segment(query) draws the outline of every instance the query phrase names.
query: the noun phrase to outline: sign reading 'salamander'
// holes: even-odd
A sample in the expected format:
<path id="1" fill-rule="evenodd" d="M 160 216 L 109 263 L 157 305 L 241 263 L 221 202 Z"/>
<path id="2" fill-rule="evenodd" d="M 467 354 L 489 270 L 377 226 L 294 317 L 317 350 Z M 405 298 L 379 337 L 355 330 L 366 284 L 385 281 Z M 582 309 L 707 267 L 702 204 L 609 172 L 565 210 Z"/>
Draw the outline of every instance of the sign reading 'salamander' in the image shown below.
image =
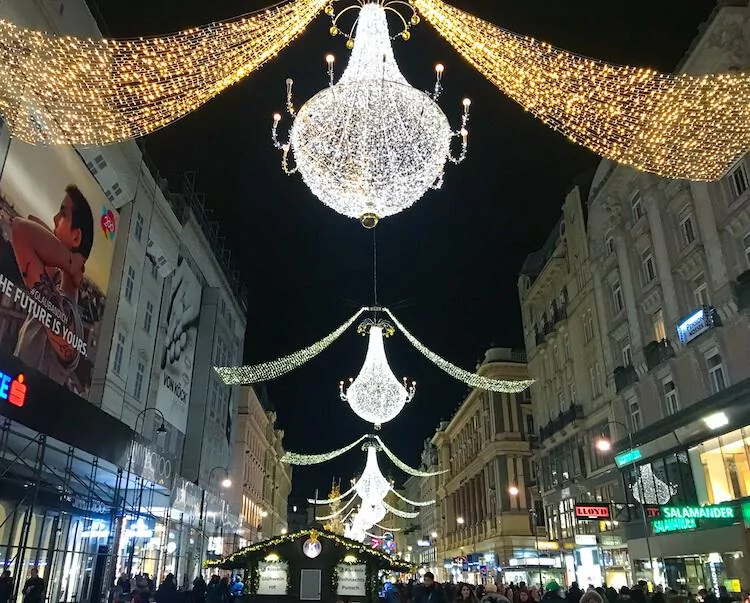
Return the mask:
<path id="1" fill-rule="evenodd" d="M 261 561 L 258 565 L 258 578 L 259 576 L 257 595 L 283 595 L 287 594 L 287 585 L 288 565 L 284 562 L 269 562 Z"/>
<path id="2" fill-rule="evenodd" d="M 161 372 L 156 404 L 156 408 L 162 412 L 169 423 L 184 433 L 186 429 L 189 400 L 196 344 L 197 327 L 201 305 L 202 287 L 185 258 L 181 257 L 178 261 L 178 265 L 171 278 L 171 287 L 166 312 L 166 332 L 162 332 L 162 343 L 157 359 L 160 363 Z"/>
<path id="3" fill-rule="evenodd" d="M 29 366 L 83 397 L 88 397 L 109 279 L 117 228 L 116 213 L 99 185 L 74 149 L 67 147 L 40 148 L 12 140 L 0 180 L 0 348 L 12 353 Z"/>
<path id="4" fill-rule="evenodd" d="M 366 580 L 366 565 L 357 565 L 339 564 L 337 568 L 338 581 L 337 594 L 344 596 L 366 596 L 365 584 Z"/>

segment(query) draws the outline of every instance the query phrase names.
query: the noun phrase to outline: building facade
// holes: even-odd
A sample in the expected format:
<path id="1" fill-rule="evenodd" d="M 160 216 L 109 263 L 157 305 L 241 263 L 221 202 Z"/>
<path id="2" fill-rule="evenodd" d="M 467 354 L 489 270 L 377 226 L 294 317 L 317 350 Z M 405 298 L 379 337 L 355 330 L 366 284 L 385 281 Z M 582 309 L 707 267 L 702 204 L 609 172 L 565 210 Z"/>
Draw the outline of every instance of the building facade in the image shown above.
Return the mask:
<path id="1" fill-rule="evenodd" d="M 437 451 L 440 467 L 450 471 L 440 476 L 437 492 L 440 520 L 437 542 L 444 568 L 443 576 L 453 580 L 477 583 L 501 579 L 507 575 L 518 581 L 522 572 L 529 582 L 525 559 L 536 557 L 534 532 L 530 515 L 531 445 L 529 436 L 533 431 L 531 400 L 528 391 L 521 394 L 506 394 L 472 390 L 449 422 L 441 426 L 431 440 Z M 526 379 L 528 374 L 525 353 L 503 348 L 489 349 L 477 372 L 491 378 L 514 380 Z"/>
<path id="2" fill-rule="evenodd" d="M 583 351 L 572 350 L 573 364 L 593 345 L 603 364 L 603 393 L 596 398 L 592 387 L 577 413 L 555 419 L 547 411 L 554 397 L 551 389 L 547 403 L 535 410 L 540 424 L 539 477 L 550 535 L 565 552 L 567 579 L 579 578 L 580 549 L 587 548 L 588 573 L 611 585 L 640 579 L 682 590 L 728 586 L 731 592 L 750 587 L 747 565 L 749 536 L 743 518 L 749 495 L 747 395 L 750 391 L 748 291 L 750 222 L 747 217 L 750 198 L 749 159 L 745 156 L 718 182 L 702 183 L 661 179 L 603 161 L 595 173 L 586 201 L 580 200 L 585 220 L 589 267 L 576 267 L 581 237 L 569 227 L 570 195 L 564 207 L 564 234 L 558 229 L 558 253 L 565 258 L 565 279 L 577 284 L 576 272 L 590 272 L 593 322 L 584 314 L 573 317 L 568 301 L 566 322 L 572 343 L 599 328 Z M 745 1 L 718 5 L 680 67 L 685 74 L 745 70 L 750 64 L 750 10 Z M 548 296 L 527 268 L 519 280 L 531 374 L 544 390 L 549 374 L 542 360 L 558 335 L 538 338 L 532 333 L 535 320 L 527 311 L 534 299 Z M 546 453 L 572 438 L 573 471 L 559 464 L 561 456 Z M 551 258 L 537 274 L 551 273 Z M 566 371 L 551 372 L 564 380 Z"/>
<path id="3" fill-rule="evenodd" d="M 238 547 L 283 533 L 289 528 L 287 516 L 288 501 L 291 490 L 292 466 L 280 463 L 284 453 L 282 445 L 283 433 L 275 427 L 276 416 L 263 388 L 259 390 L 260 396 L 254 387 L 241 387 L 240 398 L 232 457 L 232 474 L 241 480 L 228 496 L 232 505 L 241 509 L 241 525 Z"/>
<path id="4" fill-rule="evenodd" d="M 173 194 L 135 142 L 101 148 L 35 147 L 11 139 L 5 127 L 0 129 L 0 272 L 5 294 L 0 305 L 0 367 L 16 384 L 14 401 L 0 405 L 0 457 L 5 462 L 0 487 L 0 557 L 15 577 L 14 602 L 31 567 L 38 566 L 51 600 L 95 600 L 111 588 L 118 573 L 149 573 L 158 581 L 171 571 L 181 586 L 191 583 L 217 534 L 234 532 L 238 527 L 239 509 L 232 510 L 218 488 L 227 475 L 237 392 L 220 384 L 210 367 L 242 360 L 246 306 L 244 291 L 191 185 Z M 1 18 L 36 30 L 98 38 L 100 31 L 85 2 L 28 2 L 13 0 L 0 6 Z M 77 262 L 60 263 L 54 279 L 32 282 L 33 271 L 20 272 L 17 265 L 41 237 L 55 237 L 54 245 L 81 256 L 85 272 L 73 274 Z M 53 230 L 59 210 L 73 215 L 69 240 Z M 48 232 L 28 226 L 31 221 L 49 226 Z M 82 275 L 82 285 L 70 287 Z"/>

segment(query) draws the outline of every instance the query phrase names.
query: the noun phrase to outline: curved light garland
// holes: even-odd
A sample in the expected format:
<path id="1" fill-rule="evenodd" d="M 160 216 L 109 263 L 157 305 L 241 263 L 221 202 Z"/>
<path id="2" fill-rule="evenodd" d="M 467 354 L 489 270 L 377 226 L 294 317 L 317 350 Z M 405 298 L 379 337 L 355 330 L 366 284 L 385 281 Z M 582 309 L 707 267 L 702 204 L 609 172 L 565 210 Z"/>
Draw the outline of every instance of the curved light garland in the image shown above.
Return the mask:
<path id="1" fill-rule="evenodd" d="M 512 33 L 460 10 L 440 0 L 414 0 L 415 5 L 424 17 L 465 59 L 504 93 L 538 118 L 573 141 L 611 160 L 668 178 L 698 180 L 717 180 L 750 148 L 750 72 L 700 75 L 670 75 L 647 69 L 614 65 L 573 54 L 532 38 Z"/>
<path id="2" fill-rule="evenodd" d="M 322 499 L 307 499 L 307 502 L 314 505 L 328 505 L 332 503 L 338 502 L 342 500 L 351 494 L 355 491 L 356 486 L 352 486 L 349 490 L 338 496 L 332 498 Z M 284 462 L 283 458 L 281 462 Z"/>
<path id="3" fill-rule="evenodd" d="M 317 516 L 314 518 L 318 521 L 327 521 L 333 519 L 338 516 L 342 514 L 356 499 L 353 497 L 343 505 L 336 511 L 326 516 Z"/>
<path id="4" fill-rule="evenodd" d="M 327 336 L 306 348 L 276 360 L 256 365 L 236 367 L 213 367 L 225 385 L 247 385 L 272 380 L 298 368 L 321 353 L 345 332 L 359 317 L 367 308 L 362 308 L 348 320 Z"/>
<path id="5" fill-rule="evenodd" d="M 412 87 L 402 75 L 394 58 L 386 17 L 386 9 L 398 14 L 394 6 L 401 4 L 413 11 L 413 7 L 404 2 L 381 2 L 377 0 L 363 2 L 344 10 L 359 9 L 355 37 L 347 45 L 353 49 L 348 65 L 338 83 L 334 83 L 333 56 L 328 57 L 330 86 L 314 96 L 295 112 L 291 97 L 292 80 L 287 80 L 287 108 L 293 120 L 289 142 L 280 142 L 276 136 L 281 114 L 274 115 L 272 133 L 275 146 L 282 150 L 282 167 L 288 175 L 299 171 L 310 190 L 326 205 L 343 215 L 360 220 L 365 227 L 372 228 L 383 218 L 403 211 L 420 199 L 431 187 L 439 188 L 446 162 L 460 163 L 466 155 L 469 100 L 465 101 L 461 128 L 455 133 L 437 103 L 443 67 L 438 67 L 438 82 L 433 97 Z M 457 158 L 452 156 L 450 147 L 452 138 L 461 139 L 461 151 Z M 330 33 L 339 34 L 337 22 L 340 15 L 335 17 Z M 288 167 L 292 153 L 297 167 Z M 409 38 L 408 25 L 400 35 Z M 332 4 L 325 12 L 333 14 Z"/>
<path id="6" fill-rule="evenodd" d="M 441 369 L 456 379 L 476 388 L 491 391 L 503 393 L 519 393 L 525 390 L 533 384 L 533 380 L 519 380 L 515 381 L 491 379 L 462 369 L 458 367 L 431 351 L 412 335 L 395 317 L 386 307 L 382 310 L 389 316 L 411 344 L 421 353 Z"/>
<path id="7" fill-rule="evenodd" d="M 356 441 L 344 447 L 327 453 L 313 454 L 301 454 L 287 451 L 281 459 L 281 462 L 292 465 L 309 465 L 320 464 L 331 460 L 347 452 L 355 447 L 360 443 L 371 436 L 367 435 L 363 435 Z"/>
<path id="8" fill-rule="evenodd" d="M 354 413 L 366 421 L 373 423 L 378 430 L 382 424 L 394 419 L 414 396 L 416 385 L 415 381 L 408 387 L 405 377 L 402 384 L 393 374 L 387 360 L 383 343 L 384 329 L 389 326 L 380 322 L 369 326 L 369 343 L 364 363 L 357 377 L 351 381 L 349 387 L 344 389 L 344 381 L 340 382 L 340 396 L 342 400 L 348 402 Z"/>
<path id="9" fill-rule="evenodd" d="M 20 27 L 0 20 L 0 112 L 9 125 L 13 137 L 34 144 L 103 145 L 122 141 L 154 132 L 193 111 L 264 64 L 297 37 L 326 4 L 327 0 L 297 0 L 232 20 L 214 23 L 165 36 L 125 40 L 95 39 L 53 35 Z"/>
<path id="10" fill-rule="evenodd" d="M 383 501 L 382 505 L 385 509 L 387 511 L 399 517 L 406 518 L 414 518 L 418 517 L 419 513 L 418 511 L 414 512 L 404 511 L 398 509 Z"/>
<path id="11" fill-rule="evenodd" d="M 416 469 L 409 466 L 402 461 L 387 447 L 379 436 L 374 436 L 375 441 L 380 445 L 382 449 L 394 464 L 403 471 L 411 475 L 419 477 L 430 477 L 448 473 L 450 470 L 445 470 L 434 472 L 427 472 Z"/>
<path id="12" fill-rule="evenodd" d="M 436 502 L 435 500 L 421 501 L 413 501 L 407 498 L 402 495 L 396 490 L 392 489 L 393 494 L 400 499 L 408 504 L 413 506 L 420 507 L 429 506 L 435 504 Z"/>

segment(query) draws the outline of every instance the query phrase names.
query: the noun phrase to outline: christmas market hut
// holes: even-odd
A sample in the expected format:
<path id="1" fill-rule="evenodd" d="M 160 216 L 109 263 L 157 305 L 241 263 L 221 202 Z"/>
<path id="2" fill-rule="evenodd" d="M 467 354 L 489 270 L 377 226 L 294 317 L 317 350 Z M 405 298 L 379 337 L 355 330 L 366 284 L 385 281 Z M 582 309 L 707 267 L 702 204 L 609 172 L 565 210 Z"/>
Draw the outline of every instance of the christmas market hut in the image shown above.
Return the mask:
<path id="1" fill-rule="evenodd" d="M 222 559 L 206 562 L 206 567 L 234 571 L 244 578 L 245 592 L 251 600 L 261 602 L 320 601 L 326 603 L 341 601 L 352 603 L 377 603 L 381 583 L 379 577 L 381 571 L 401 572 L 405 573 L 413 570 L 410 564 L 394 559 L 388 555 L 363 544 L 323 530 L 308 529 L 280 536 L 248 546 Z"/>

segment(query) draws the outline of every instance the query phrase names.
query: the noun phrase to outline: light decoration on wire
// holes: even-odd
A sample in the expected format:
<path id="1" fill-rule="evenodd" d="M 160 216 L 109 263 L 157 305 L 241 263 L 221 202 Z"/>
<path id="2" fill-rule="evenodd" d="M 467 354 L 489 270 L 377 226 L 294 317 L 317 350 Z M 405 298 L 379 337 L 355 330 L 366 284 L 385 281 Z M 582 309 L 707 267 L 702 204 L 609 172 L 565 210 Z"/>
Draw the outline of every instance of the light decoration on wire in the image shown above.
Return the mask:
<path id="1" fill-rule="evenodd" d="M 392 326 L 382 321 L 375 322 L 369 321 L 365 330 L 369 332 L 368 350 L 362 367 L 356 378 L 350 381 L 349 385 L 345 390 L 344 381 L 340 382 L 340 396 L 342 400 L 348 402 L 353 412 L 363 419 L 374 424 L 378 430 L 382 424 L 392 420 L 399 414 L 407 402 L 411 401 L 415 393 L 416 383 L 407 384 L 406 377 L 401 384 L 393 374 L 387 360 L 384 347 L 384 334 L 392 333 Z M 364 324 L 360 326 L 360 332 L 363 332 Z"/>
<path id="2" fill-rule="evenodd" d="M 360 316 L 366 309 L 362 308 L 348 320 L 327 336 L 308 347 L 276 360 L 255 365 L 236 367 L 215 367 L 214 369 L 222 380 L 225 385 L 245 385 L 272 380 L 298 368 L 321 353 L 343 334 Z"/>
<path id="3" fill-rule="evenodd" d="M 390 481 L 384 477 L 379 467 L 377 460 L 377 446 L 373 443 L 366 443 L 365 447 L 367 454 L 365 467 L 355 486 L 356 493 L 362 500 L 364 504 L 366 504 L 383 501 L 392 488 Z M 373 524 L 381 520 L 372 521 Z"/>
<path id="4" fill-rule="evenodd" d="M 8 124 L 13 137 L 34 144 L 103 145 L 122 141 L 154 132 L 189 113 L 251 73 L 277 54 L 300 34 L 325 5 L 328 0 L 297 0 L 234 19 L 193 28 L 165 36 L 122 40 L 82 38 L 54 35 L 24 28 L 0 20 L 0 112 Z"/>
<path id="5" fill-rule="evenodd" d="M 281 462 L 292 465 L 312 465 L 325 463 L 349 451 L 371 436 L 367 435 L 363 435 L 357 440 L 346 446 L 330 452 L 317 454 L 303 454 L 287 451 L 281 459 Z"/>
<path id="6" fill-rule="evenodd" d="M 383 505 L 385 510 L 399 517 L 406 518 L 414 518 L 418 517 L 419 513 L 418 511 L 410 512 L 412 511 L 404 511 L 396 508 L 384 501 L 383 500 Z"/>
<path id="7" fill-rule="evenodd" d="M 292 80 L 287 80 L 287 109 L 293 120 L 289 142 L 280 141 L 277 133 L 282 114 L 275 114 L 272 129 L 273 144 L 282 151 L 282 166 L 287 175 L 299 171 L 304 181 L 316 197 L 339 213 L 359 220 L 366 228 L 374 228 L 380 219 L 404 211 L 425 195 L 429 188 L 440 188 L 446 162 L 459 163 L 466 157 L 470 100 L 464 100 L 461 128 L 454 132 L 436 101 L 440 95 L 443 66 L 436 67 L 437 82 L 432 96 L 413 88 L 402 75 L 394 58 L 385 11 L 398 15 L 404 27 L 399 35 L 406 40 L 410 38 L 409 25 L 419 21 L 412 2 L 381 0 L 358 0 L 358 5 L 350 6 L 336 16 L 332 4 L 325 11 L 333 17 L 332 35 L 341 34 L 339 18 L 350 10 L 360 9 L 355 32 L 349 32 L 347 46 L 353 49 L 348 65 L 338 82 L 334 82 L 334 55 L 326 56 L 330 86 L 314 96 L 296 112 L 292 99 Z M 461 146 L 458 156 L 451 155 L 451 141 L 458 137 Z M 406 7 L 412 16 L 407 20 L 399 12 L 399 7 Z M 292 154 L 297 165 L 289 167 Z"/>
<path id="8" fill-rule="evenodd" d="M 413 468 L 403 462 L 387 447 L 379 436 L 374 436 L 375 441 L 379 444 L 381 448 L 395 465 L 404 472 L 417 477 L 430 477 L 448 473 L 450 470 L 445 470 L 433 472 L 428 472 Z"/>
<path id="9" fill-rule="evenodd" d="M 503 393 L 519 393 L 527 389 L 532 384 L 534 380 L 517 380 L 513 381 L 492 379 L 484 376 L 469 372 L 454 365 L 430 350 L 425 346 L 405 328 L 387 308 L 383 308 L 384 312 L 391 318 L 396 326 L 413 346 L 428 359 L 441 369 L 456 379 L 476 388 L 491 391 Z"/>
<path id="10" fill-rule="evenodd" d="M 659 478 L 653 471 L 653 466 L 649 463 L 639 467 L 640 475 L 632 485 L 632 490 L 633 496 L 640 504 L 663 505 L 668 503 L 677 492 L 678 488 L 675 484 L 668 484 Z"/>
<path id="11" fill-rule="evenodd" d="M 354 493 L 356 486 L 352 486 L 351 488 L 342 494 L 324 499 L 307 499 L 308 503 L 316 505 L 329 505 L 332 503 L 339 502 L 348 496 Z"/>
<path id="12" fill-rule="evenodd" d="M 402 495 L 396 490 L 392 489 L 393 494 L 398 498 L 410 505 L 418 507 L 430 506 L 435 504 L 436 502 L 435 500 L 421 501 L 414 501 L 407 498 Z"/>
<path id="13" fill-rule="evenodd" d="M 538 118 L 573 141 L 611 160 L 668 178 L 696 180 L 717 180 L 750 148 L 750 72 L 699 75 L 667 74 L 648 69 L 615 65 L 569 53 L 537 40 L 510 32 L 460 10 L 440 0 L 414 0 L 414 4 L 422 15 L 465 59 L 504 93 Z"/>
<path id="14" fill-rule="evenodd" d="M 341 515 L 357 498 L 353 497 L 338 509 L 328 515 L 322 516 L 317 516 L 314 518 L 318 521 L 327 521 L 335 518 Z"/>

